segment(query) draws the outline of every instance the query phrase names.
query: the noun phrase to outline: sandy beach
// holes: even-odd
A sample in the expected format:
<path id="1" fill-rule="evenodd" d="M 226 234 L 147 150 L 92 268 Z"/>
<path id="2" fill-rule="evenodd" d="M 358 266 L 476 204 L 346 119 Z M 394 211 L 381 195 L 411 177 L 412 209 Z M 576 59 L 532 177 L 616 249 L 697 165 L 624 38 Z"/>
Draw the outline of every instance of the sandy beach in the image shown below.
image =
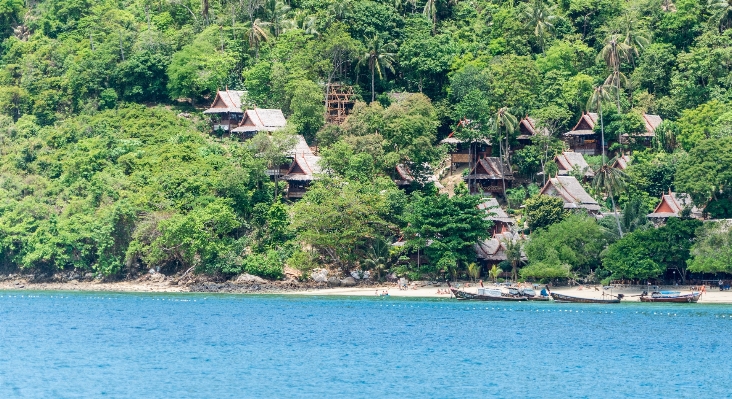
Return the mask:
<path id="1" fill-rule="evenodd" d="M 0 281 L 0 291 L 79 291 L 102 292 L 133 292 L 148 293 L 152 292 L 169 293 L 200 292 L 215 292 L 241 294 L 274 294 L 324 296 L 376 296 L 386 291 L 390 297 L 429 298 L 452 298 L 451 294 L 444 294 L 448 287 L 429 286 L 423 287 L 415 286 L 403 291 L 391 284 L 349 287 L 316 287 L 307 284 L 275 281 L 264 284 L 238 284 L 230 281 L 217 283 L 204 281 L 183 283 L 162 275 L 158 275 L 130 281 L 111 282 L 91 281 L 47 282 L 35 283 L 22 278 Z M 602 288 L 576 287 L 553 287 L 552 292 L 587 298 L 602 298 Z M 720 303 L 732 304 L 732 291 L 723 291 L 713 288 L 702 295 L 699 303 Z M 639 301 L 638 295 L 642 292 L 642 288 L 635 287 L 631 288 L 614 288 L 604 293 L 625 294 L 623 301 Z M 688 287 L 661 286 L 660 290 L 688 291 Z M 477 294 L 477 289 L 472 282 L 468 288 L 460 288 Z"/>

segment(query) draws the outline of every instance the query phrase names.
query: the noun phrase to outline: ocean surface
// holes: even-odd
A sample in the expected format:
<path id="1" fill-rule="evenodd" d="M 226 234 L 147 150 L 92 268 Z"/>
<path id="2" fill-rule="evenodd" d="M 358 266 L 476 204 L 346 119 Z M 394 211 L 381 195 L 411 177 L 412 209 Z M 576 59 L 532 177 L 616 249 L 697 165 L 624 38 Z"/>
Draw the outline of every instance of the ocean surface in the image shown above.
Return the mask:
<path id="1" fill-rule="evenodd" d="M 578 398 L 667 398 L 732 397 L 732 305 L 647 304 L 593 305 L 584 304 L 459 302 L 447 299 L 409 299 L 366 297 L 239 296 L 203 294 L 137 294 L 0 291 L 0 398 L 292 398 L 373 398 L 396 397 L 443 398 Z"/>

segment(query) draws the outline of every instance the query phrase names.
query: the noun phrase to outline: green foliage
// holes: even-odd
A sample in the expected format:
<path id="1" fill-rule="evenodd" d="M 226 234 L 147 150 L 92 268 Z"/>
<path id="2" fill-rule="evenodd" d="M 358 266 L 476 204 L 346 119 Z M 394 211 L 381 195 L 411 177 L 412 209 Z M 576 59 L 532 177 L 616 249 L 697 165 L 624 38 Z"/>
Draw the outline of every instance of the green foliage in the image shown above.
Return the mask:
<path id="1" fill-rule="evenodd" d="M 691 196 L 695 203 L 700 205 L 719 200 L 732 199 L 732 136 L 720 139 L 709 139 L 700 141 L 679 164 L 677 168 L 675 184 L 678 191 L 687 193 Z M 704 176 L 703 180 L 700 176 Z"/>
<path id="2" fill-rule="evenodd" d="M 580 214 L 573 214 L 568 216 L 563 220 L 533 233 L 531 239 L 523 246 L 530 265 L 521 270 L 521 274 L 524 278 L 529 276 L 539 278 L 566 277 L 571 272 L 588 273 L 599 266 L 599 256 L 607 242 L 606 232 L 597 223 L 593 217 Z"/>
<path id="3" fill-rule="evenodd" d="M 732 272 L 732 229 L 730 229 L 729 223 L 723 221 L 714 223 L 704 223 L 696 232 L 697 238 L 691 249 L 692 258 L 688 260 L 688 270 L 692 272 L 705 273 Z"/>
<path id="4" fill-rule="evenodd" d="M 559 198 L 546 195 L 538 195 L 528 199 L 524 203 L 525 208 L 524 211 L 530 230 L 536 230 L 541 228 L 545 228 L 551 225 L 562 221 L 568 215 L 564 208 L 564 202 Z"/>
<path id="5" fill-rule="evenodd" d="M 284 275 L 284 264 L 278 252 L 274 250 L 270 250 L 262 254 L 253 254 L 249 255 L 244 259 L 242 267 L 243 271 L 250 274 L 269 279 L 281 279 Z"/>

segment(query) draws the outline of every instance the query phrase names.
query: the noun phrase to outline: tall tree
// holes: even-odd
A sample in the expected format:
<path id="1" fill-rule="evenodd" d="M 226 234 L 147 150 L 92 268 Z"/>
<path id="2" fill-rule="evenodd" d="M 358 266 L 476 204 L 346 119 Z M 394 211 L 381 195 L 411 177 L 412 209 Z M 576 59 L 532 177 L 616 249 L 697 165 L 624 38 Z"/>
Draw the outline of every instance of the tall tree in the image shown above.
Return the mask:
<path id="1" fill-rule="evenodd" d="M 525 12 L 525 16 L 527 21 L 527 26 L 532 27 L 542 51 L 544 54 L 546 38 L 554 29 L 554 22 L 558 17 L 554 14 L 555 10 L 553 5 L 548 5 L 542 0 L 534 0 L 533 3 L 527 5 Z"/>
<path id="2" fill-rule="evenodd" d="M 395 52 L 396 47 L 392 42 L 385 43 L 381 37 L 374 35 L 367 43 L 367 52 L 363 54 L 357 66 L 367 65 L 369 69 L 371 80 L 371 102 L 375 101 L 375 75 L 378 74 L 379 78 L 383 79 L 384 70 L 389 70 L 394 72 Z"/>
<path id="3" fill-rule="evenodd" d="M 618 112 L 621 113 L 620 98 L 621 86 L 627 82 L 627 79 L 620 69 L 622 63 L 624 59 L 628 59 L 631 48 L 624 40 L 622 36 L 618 34 L 612 34 L 606 39 L 605 44 L 599 55 L 605 62 L 608 67 L 612 72 L 605 81 L 605 85 L 612 85 L 616 91 L 616 95 Z"/>
<path id="4" fill-rule="evenodd" d="M 432 33 L 434 36 L 436 32 L 437 10 L 437 0 L 427 0 L 423 10 L 423 14 L 431 21 L 432 25 Z"/>
<path id="5" fill-rule="evenodd" d="M 732 26 L 732 0 L 708 0 L 708 5 L 713 14 L 711 18 L 715 21 L 718 27 L 720 32 L 722 32 Z"/>
<path id="6" fill-rule="evenodd" d="M 503 107 L 498 110 L 493 121 L 493 127 L 497 135 L 499 146 L 499 152 L 502 159 L 501 167 L 504 168 L 504 165 L 509 165 L 510 169 L 510 135 L 515 132 L 518 124 L 517 118 L 511 114 L 507 108 Z M 506 196 L 505 174 L 505 170 L 502 170 L 503 195 Z"/>

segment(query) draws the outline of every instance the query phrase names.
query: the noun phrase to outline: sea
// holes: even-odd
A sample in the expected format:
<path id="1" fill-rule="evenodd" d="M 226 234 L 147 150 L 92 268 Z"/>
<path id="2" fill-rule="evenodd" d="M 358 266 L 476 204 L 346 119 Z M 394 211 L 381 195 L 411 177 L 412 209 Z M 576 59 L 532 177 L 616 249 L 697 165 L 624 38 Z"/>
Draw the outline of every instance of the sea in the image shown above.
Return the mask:
<path id="1" fill-rule="evenodd" d="M 732 305 L 622 303 L 618 305 L 466 302 L 447 299 L 412 299 L 388 297 L 336 297 L 328 296 L 0 291 L 0 398 L 464 398 L 669 398 L 732 397 Z"/>

